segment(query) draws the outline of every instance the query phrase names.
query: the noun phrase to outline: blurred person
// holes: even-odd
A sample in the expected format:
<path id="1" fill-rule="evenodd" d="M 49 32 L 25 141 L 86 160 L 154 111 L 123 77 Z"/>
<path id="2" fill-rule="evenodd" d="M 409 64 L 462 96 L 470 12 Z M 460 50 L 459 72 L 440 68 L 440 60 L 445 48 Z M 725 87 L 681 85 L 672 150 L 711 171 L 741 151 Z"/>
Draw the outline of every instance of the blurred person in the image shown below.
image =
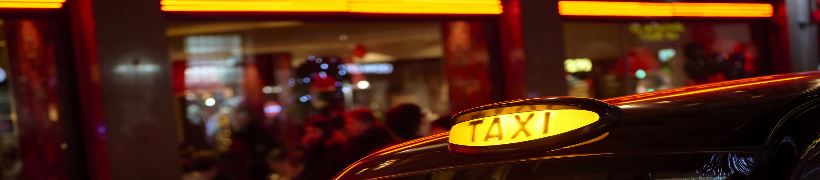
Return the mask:
<path id="1" fill-rule="evenodd" d="M 758 70 L 758 67 L 763 67 L 759 65 L 758 64 L 760 60 L 760 53 L 758 49 L 754 44 L 750 43 L 745 43 L 742 52 L 739 53 L 743 54 L 745 63 L 744 65 L 744 69 L 746 72 L 748 76 L 757 76 L 763 73 Z"/>
<path id="2" fill-rule="evenodd" d="M 423 115 L 419 106 L 412 104 L 402 104 L 397 106 L 390 109 L 386 114 L 386 122 L 387 126 L 392 133 L 397 137 L 400 142 L 402 142 L 418 138 L 420 137 L 418 132 L 422 121 Z"/>
<path id="3" fill-rule="evenodd" d="M 270 173 L 265 159 L 270 149 L 279 148 L 283 147 L 283 144 L 273 137 L 262 126 L 260 120 L 252 119 L 246 114 L 248 110 L 245 106 L 241 106 L 237 111 L 237 115 L 233 121 L 234 129 L 230 136 L 228 149 L 226 153 L 228 163 L 225 169 L 226 173 L 233 179 L 266 179 Z"/>
<path id="4" fill-rule="evenodd" d="M 330 119 L 322 115 L 315 115 L 307 120 L 304 126 L 304 132 L 302 136 L 300 141 L 300 145 L 306 149 L 314 149 L 323 146 L 325 141 L 329 138 L 332 133 L 331 123 L 332 123 Z"/>
<path id="5" fill-rule="evenodd" d="M 342 132 L 334 131 L 331 119 L 321 115 L 316 115 L 306 120 L 304 128 L 304 133 L 301 138 L 300 143 L 301 148 L 304 152 L 304 171 L 310 173 L 303 173 L 299 179 L 329 179 L 347 165 L 340 163 L 340 156 L 338 153 L 342 147 L 341 146 L 344 141 L 344 137 L 336 137 L 342 140 L 330 140 L 334 135 L 339 136 L 343 136 Z"/>
<path id="6" fill-rule="evenodd" d="M 345 123 L 344 128 L 344 137 L 338 134 L 334 135 L 334 140 L 339 140 L 341 136 L 345 139 L 341 139 L 344 143 L 342 154 L 345 156 L 343 161 L 346 165 L 352 163 L 362 158 L 370 153 L 390 144 L 394 141 L 390 134 L 376 118 L 371 110 L 363 108 L 348 111 L 344 116 Z"/>
<path id="7" fill-rule="evenodd" d="M 723 62 L 722 70 L 724 75 L 727 80 L 740 79 L 754 76 L 756 68 L 757 54 L 756 49 L 752 44 L 738 43 L 734 48 L 733 52 Z"/>
<path id="8" fill-rule="evenodd" d="M 304 165 L 299 162 L 298 157 L 298 153 L 289 153 L 282 147 L 279 147 L 270 149 L 265 158 L 268 166 L 271 172 L 267 179 L 272 180 L 287 180 L 296 179 L 302 173 L 304 169 Z"/>
<path id="9" fill-rule="evenodd" d="M 442 133 L 450 131 L 451 127 L 450 123 L 451 117 L 450 115 L 443 115 L 431 123 L 430 135 Z"/>
<path id="10" fill-rule="evenodd" d="M 193 152 L 188 163 L 184 166 L 185 172 L 182 178 L 184 180 L 209 180 L 216 179 L 219 174 L 218 161 L 219 158 L 217 153 L 210 151 L 203 150 L 199 151 Z"/>
<path id="11" fill-rule="evenodd" d="M 345 108 L 344 99 L 340 98 L 339 94 L 334 91 L 326 92 L 328 91 L 315 93 L 314 97 L 319 97 L 311 101 L 311 105 L 318 110 L 318 114 L 330 118 L 334 128 L 340 128 L 344 126 L 344 122 L 343 117 L 345 112 Z M 335 87 L 336 86 L 330 86 Z"/>
<path id="12" fill-rule="evenodd" d="M 22 161 L 20 160 L 20 156 L 17 148 L 13 147 L 8 147 L 0 149 L 0 163 L 0 179 L 19 179 L 20 173 L 22 169 Z"/>
<path id="13" fill-rule="evenodd" d="M 690 79 L 689 85 L 693 85 L 721 81 L 723 80 L 720 70 L 720 63 L 713 53 L 712 55 L 702 44 L 696 43 L 689 43 L 684 48 L 684 56 L 686 60 L 684 63 L 685 71 Z"/>

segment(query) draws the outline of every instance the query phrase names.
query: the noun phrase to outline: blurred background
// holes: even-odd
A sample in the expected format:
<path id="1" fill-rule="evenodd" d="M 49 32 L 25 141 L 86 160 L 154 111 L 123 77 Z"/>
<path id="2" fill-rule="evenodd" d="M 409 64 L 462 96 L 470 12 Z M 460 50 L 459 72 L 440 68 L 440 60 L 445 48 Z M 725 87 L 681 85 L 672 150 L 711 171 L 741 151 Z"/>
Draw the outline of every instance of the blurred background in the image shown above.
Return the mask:
<path id="1" fill-rule="evenodd" d="M 0 0 L 0 179 L 140 179 L 162 177 L 170 179 L 326 179 L 367 154 L 381 148 L 449 129 L 449 115 L 468 108 L 511 99 L 566 95 L 599 99 L 757 76 L 818 70 L 818 28 L 820 0 L 673 1 L 644 1 L 450 0 L 428 1 L 394 0 L 239 0 L 227 1 L 205 0 Z"/>

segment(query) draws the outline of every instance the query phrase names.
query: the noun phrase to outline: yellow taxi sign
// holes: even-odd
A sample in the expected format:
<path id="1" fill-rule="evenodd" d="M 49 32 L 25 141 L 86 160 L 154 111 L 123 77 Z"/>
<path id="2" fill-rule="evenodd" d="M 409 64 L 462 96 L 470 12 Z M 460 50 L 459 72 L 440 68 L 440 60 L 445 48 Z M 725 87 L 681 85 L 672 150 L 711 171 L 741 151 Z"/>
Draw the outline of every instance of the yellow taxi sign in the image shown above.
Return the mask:
<path id="1" fill-rule="evenodd" d="M 560 109 L 558 110 L 544 110 L 503 114 L 478 118 L 458 123 L 453 126 L 450 131 L 449 142 L 453 144 L 465 146 L 493 146 L 523 142 L 557 135 L 587 126 L 599 120 L 600 116 L 596 113 L 592 111 L 577 109 Z"/>
<path id="2" fill-rule="evenodd" d="M 530 150 L 549 150 L 568 146 L 589 140 L 605 133 L 620 112 L 619 108 L 594 99 L 567 97 L 554 97 L 552 98 L 538 98 L 522 100 L 516 100 L 481 106 L 456 113 L 451 121 L 452 127 L 448 139 L 450 151 L 461 154 L 482 154 L 486 153 L 499 154 L 513 154 L 524 153 Z"/>

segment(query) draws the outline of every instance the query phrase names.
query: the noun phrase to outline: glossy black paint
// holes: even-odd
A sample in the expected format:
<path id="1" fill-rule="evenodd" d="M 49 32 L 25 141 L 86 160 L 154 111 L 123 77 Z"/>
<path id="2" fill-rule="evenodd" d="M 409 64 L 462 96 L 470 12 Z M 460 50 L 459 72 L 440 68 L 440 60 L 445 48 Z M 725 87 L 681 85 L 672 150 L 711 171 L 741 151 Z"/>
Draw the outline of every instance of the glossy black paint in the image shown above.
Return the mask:
<path id="1" fill-rule="evenodd" d="M 799 136 L 789 132 L 804 129 L 818 129 L 814 127 L 802 127 L 788 122 L 800 111 L 813 107 L 812 103 L 818 100 L 820 84 L 820 72 L 790 74 L 769 76 L 689 87 L 602 100 L 620 108 L 622 113 L 617 123 L 612 126 L 608 136 L 600 141 L 582 146 L 538 153 L 532 153 L 519 156 L 508 156 L 466 157 L 454 155 L 448 152 L 446 138 L 425 142 L 403 150 L 368 157 L 359 161 L 341 173 L 339 179 L 352 179 L 375 178 L 398 174 L 410 174 L 531 161 L 553 158 L 569 158 L 585 156 L 696 152 L 749 152 L 761 154 L 760 161 L 764 164 L 772 155 L 776 144 L 782 144 L 783 137 Z M 801 152 L 807 145 L 791 147 Z"/>

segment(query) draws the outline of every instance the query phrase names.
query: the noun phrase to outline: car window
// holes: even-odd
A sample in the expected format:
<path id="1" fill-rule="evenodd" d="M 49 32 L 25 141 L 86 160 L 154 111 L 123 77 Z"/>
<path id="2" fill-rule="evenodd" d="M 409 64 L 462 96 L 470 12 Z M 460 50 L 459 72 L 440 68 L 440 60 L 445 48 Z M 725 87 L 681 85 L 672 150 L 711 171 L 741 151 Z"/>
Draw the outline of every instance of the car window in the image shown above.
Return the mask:
<path id="1" fill-rule="evenodd" d="M 712 153 L 708 154 L 684 154 L 606 157 L 582 158 L 536 161 L 514 164 L 509 164 L 438 172 L 405 177 L 399 179 L 426 180 L 490 180 L 523 179 L 574 180 L 679 180 L 687 179 L 704 180 L 721 180 L 746 179 L 754 165 L 754 155 L 747 153 Z"/>

